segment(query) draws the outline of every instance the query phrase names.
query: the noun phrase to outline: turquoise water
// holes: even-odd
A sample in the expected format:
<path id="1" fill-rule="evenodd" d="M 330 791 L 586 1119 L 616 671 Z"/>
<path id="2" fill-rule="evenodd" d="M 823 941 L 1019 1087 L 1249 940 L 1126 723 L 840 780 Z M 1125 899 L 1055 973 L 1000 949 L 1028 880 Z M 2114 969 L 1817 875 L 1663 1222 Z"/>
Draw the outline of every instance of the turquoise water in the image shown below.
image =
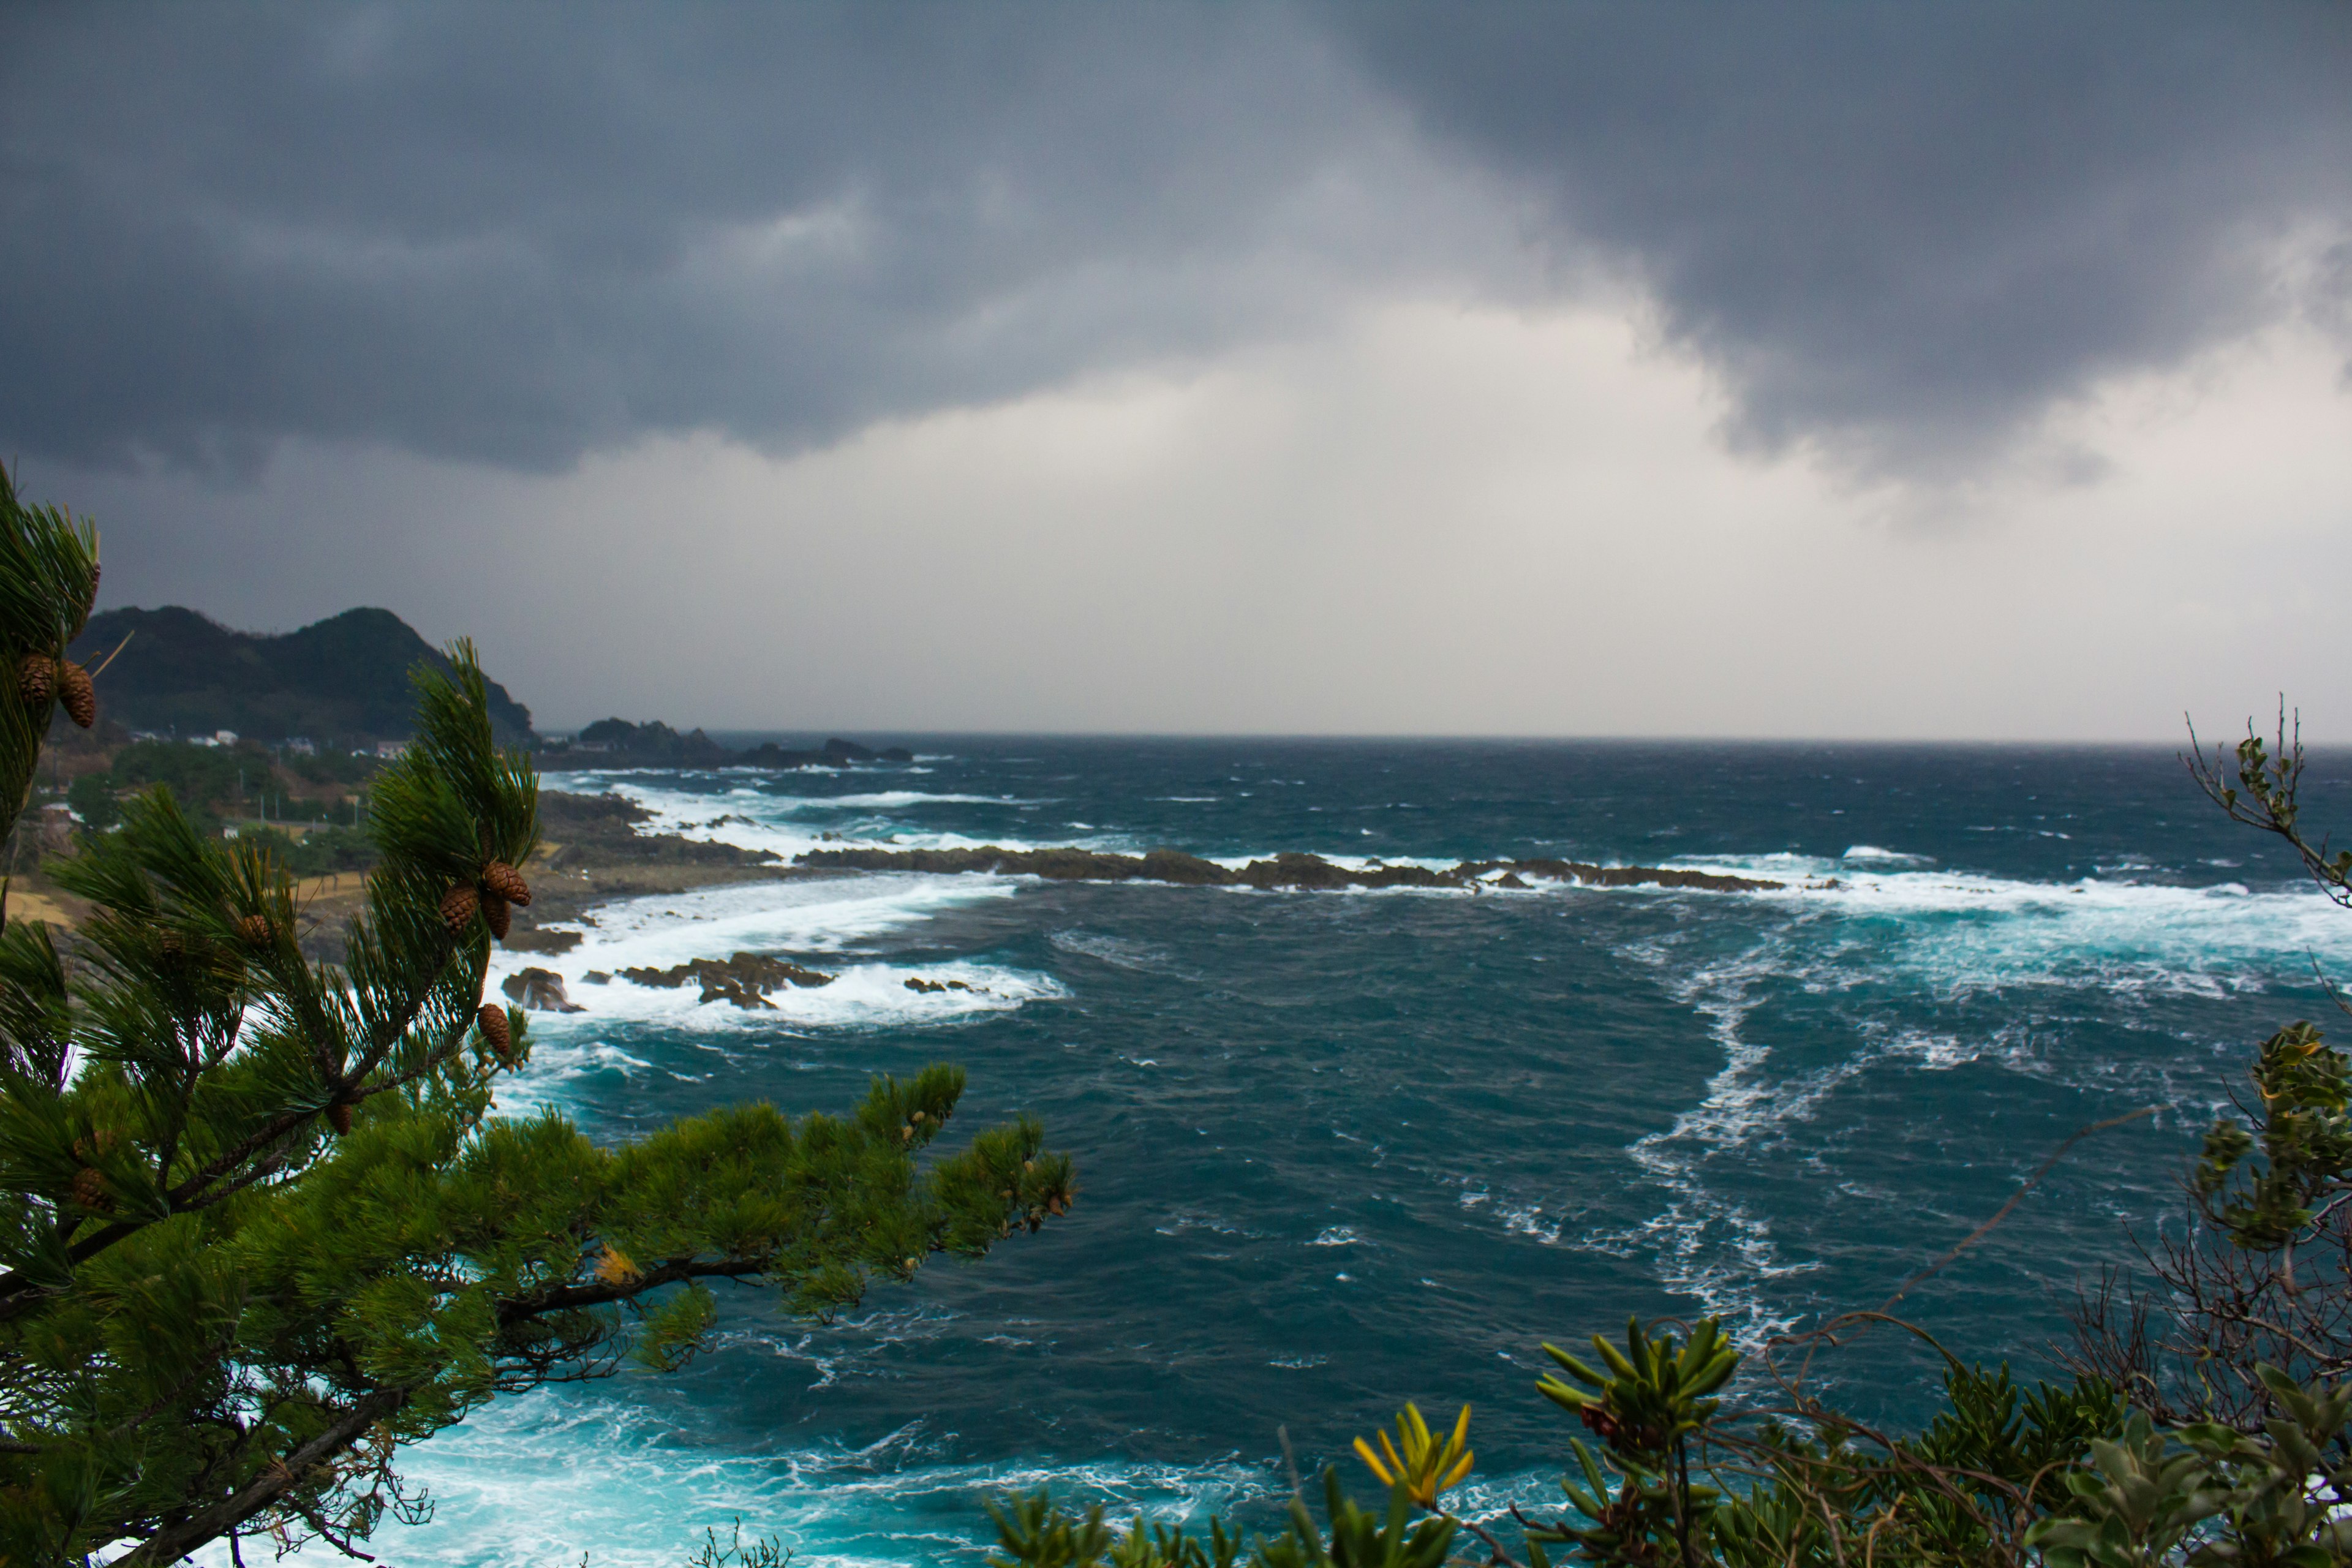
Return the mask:
<path id="1" fill-rule="evenodd" d="M 551 784 L 627 794 L 673 830 L 791 851 L 820 842 L 1172 847 L 1223 858 L 1294 849 L 1384 860 L 1539 857 L 1733 869 L 1789 883 L 1769 894 L 1566 889 L 1297 893 L 887 874 L 656 899 L 606 910 L 558 967 L 590 1012 L 545 1021 L 507 1109 L 557 1103 L 596 1136 L 619 1137 L 717 1102 L 764 1097 L 793 1110 L 845 1106 L 870 1074 L 951 1058 L 971 1069 L 964 1125 L 1034 1110 L 1081 1168 L 1074 1215 L 976 1265 L 940 1263 L 828 1329 L 787 1321 L 757 1291 L 725 1292 L 718 1346 L 680 1376 L 636 1375 L 507 1401 L 418 1449 L 407 1469 L 439 1500 L 433 1524 L 380 1533 L 374 1549 L 399 1564 L 678 1563 L 707 1524 L 780 1534 L 805 1563 L 976 1563 L 985 1496 L 1034 1486 L 1178 1513 L 1229 1505 L 1263 1517 L 1280 1485 L 1276 1426 L 1318 1466 L 1410 1398 L 1429 1412 L 1473 1402 L 1478 1506 L 1549 1495 L 1566 1435 L 1532 1392 L 1538 1345 L 1621 1325 L 1626 1314 L 1722 1312 L 1748 1342 L 1829 1311 L 1870 1305 L 1982 1221 L 2074 1128 L 2147 1104 L 2158 1114 L 2078 1148 L 1993 1236 L 1915 1294 L 1908 1310 L 1964 1353 L 2063 1339 L 2074 1282 L 2173 1206 L 2173 1177 L 2258 1037 L 2324 1006 L 2311 963 L 2352 971 L 2352 925 L 2253 835 L 2221 823 L 2164 751 L 944 740 L 916 743 L 918 763 L 825 773 L 574 775 Z M 583 974 L 748 950 L 787 953 L 843 975 L 757 1016 Z M 1853 1407 L 1897 1422 L 1920 1411 L 1932 1372 L 1890 1334 L 1841 1354 L 1830 1370 Z M 2313 811 L 2347 800 L 2332 758 L 2314 770 Z M 916 994 L 908 977 L 964 980 L 974 991 Z"/>

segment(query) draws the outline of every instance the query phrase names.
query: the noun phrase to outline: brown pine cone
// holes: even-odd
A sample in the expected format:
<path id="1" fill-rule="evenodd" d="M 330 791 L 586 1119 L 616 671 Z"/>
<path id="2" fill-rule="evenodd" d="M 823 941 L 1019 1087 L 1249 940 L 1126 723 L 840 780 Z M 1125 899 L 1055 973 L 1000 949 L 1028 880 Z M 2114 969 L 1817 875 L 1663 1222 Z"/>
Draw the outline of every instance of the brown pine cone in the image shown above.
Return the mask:
<path id="1" fill-rule="evenodd" d="M 503 1007 L 486 1003 L 478 1009 L 478 1021 L 480 1031 L 495 1055 L 502 1063 L 509 1059 L 511 1048 L 511 1037 L 509 1021 Z"/>
<path id="2" fill-rule="evenodd" d="M 349 1102 L 338 1101 L 327 1106 L 325 1115 L 338 1135 L 348 1135 L 352 1130 L 352 1107 Z"/>
<path id="3" fill-rule="evenodd" d="M 483 918 L 494 938 L 502 941 L 507 937 L 510 927 L 510 907 L 507 900 L 494 892 L 485 891 L 479 895 L 479 904 Z"/>
<path id="4" fill-rule="evenodd" d="M 451 934 L 461 937 L 481 906 L 481 900 L 476 889 L 471 885 L 461 883 L 452 886 L 440 900 L 439 911 Z"/>
<path id="5" fill-rule="evenodd" d="M 103 1211 L 111 1207 L 110 1188 L 105 1177 L 95 1169 L 84 1168 L 78 1172 L 72 1183 L 73 1200 L 84 1208 L 95 1211 Z"/>
<path id="6" fill-rule="evenodd" d="M 492 861 L 486 866 L 480 877 L 480 885 L 485 891 L 495 895 L 518 907 L 527 907 L 531 901 L 530 889 L 516 868 L 501 861 Z"/>
<path id="7" fill-rule="evenodd" d="M 98 711 L 94 685 L 87 668 L 70 662 L 61 663 L 58 675 L 58 690 L 59 700 L 75 724 L 82 729 L 89 729 L 94 725 Z"/>
<path id="8" fill-rule="evenodd" d="M 18 695 L 26 706 L 37 708 L 45 707 L 54 698 L 57 683 L 57 662 L 45 655 L 30 654 L 20 661 L 17 673 Z"/>
<path id="9" fill-rule="evenodd" d="M 257 949 L 263 949 L 271 945 L 275 934 L 272 923 L 266 915 L 255 914 L 244 918 L 238 923 L 237 929 L 241 937 L 248 946 Z"/>

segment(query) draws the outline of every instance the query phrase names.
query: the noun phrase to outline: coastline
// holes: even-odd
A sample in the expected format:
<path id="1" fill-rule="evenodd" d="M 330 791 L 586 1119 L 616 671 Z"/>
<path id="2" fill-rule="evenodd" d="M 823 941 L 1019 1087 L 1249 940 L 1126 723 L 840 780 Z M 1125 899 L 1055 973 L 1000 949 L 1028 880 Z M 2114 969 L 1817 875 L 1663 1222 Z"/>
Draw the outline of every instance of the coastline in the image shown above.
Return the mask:
<path id="1" fill-rule="evenodd" d="M 521 868 L 533 892 L 532 903 L 514 911 L 513 928 L 499 946 L 515 953 L 559 953 L 578 943 L 577 933 L 544 931 L 546 926 L 577 921 L 598 907 L 644 895 L 676 893 L 722 884 L 835 878 L 846 873 L 793 866 L 768 853 L 636 830 L 652 814 L 615 795 L 590 795 L 544 789 L 539 794 L 541 844 Z M 365 875 L 349 873 L 304 882 L 299 892 L 308 919 L 303 945 L 316 959 L 341 961 L 345 924 L 363 905 Z"/>

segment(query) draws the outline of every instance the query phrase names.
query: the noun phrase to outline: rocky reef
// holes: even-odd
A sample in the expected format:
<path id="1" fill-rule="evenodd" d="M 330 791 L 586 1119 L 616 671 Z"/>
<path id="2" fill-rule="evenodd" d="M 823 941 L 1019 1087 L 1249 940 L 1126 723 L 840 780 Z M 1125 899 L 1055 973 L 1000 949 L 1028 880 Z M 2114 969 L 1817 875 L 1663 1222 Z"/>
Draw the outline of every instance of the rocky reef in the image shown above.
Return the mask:
<path id="1" fill-rule="evenodd" d="M 773 1008 L 769 994 L 786 984 L 809 988 L 831 984 L 837 976 L 777 958 L 739 951 L 728 960 L 698 959 L 666 970 L 637 966 L 618 971 L 619 978 L 642 985 L 662 988 L 679 988 L 693 981 L 701 987 L 700 1004 L 722 1001 L 746 1010 Z"/>
<path id="2" fill-rule="evenodd" d="M 586 1008 L 570 1001 L 562 977 L 544 968 L 530 967 L 508 977 L 501 984 L 501 990 L 509 999 L 527 1011 L 541 1011 L 561 1013 L 581 1013 Z"/>
<path id="3" fill-rule="evenodd" d="M 812 868 L 1034 875 L 1051 880 L 1150 881 L 1192 886 L 1236 886 L 1265 889 L 1328 889 L 1401 887 L 1467 889 L 1483 887 L 1528 888 L 1529 879 L 1594 887 L 1650 886 L 1727 892 L 1777 890 L 1785 885 L 1772 880 L 1657 867 L 1605 866 L 1551 858 L 1465 861 L 1444 870 L 1412 865 L 1378 866 L 1360 870 L 1341 867 L 1313 854 L 1286 852 L 1236 869 L 1174 849 L 1158 847 L 1138 858 L 1066 847 L 1019 851 L 988 846 L 970 849 L 908 850 L 872 848 L 817 849 L 796 856 L 795 864 Z"/>

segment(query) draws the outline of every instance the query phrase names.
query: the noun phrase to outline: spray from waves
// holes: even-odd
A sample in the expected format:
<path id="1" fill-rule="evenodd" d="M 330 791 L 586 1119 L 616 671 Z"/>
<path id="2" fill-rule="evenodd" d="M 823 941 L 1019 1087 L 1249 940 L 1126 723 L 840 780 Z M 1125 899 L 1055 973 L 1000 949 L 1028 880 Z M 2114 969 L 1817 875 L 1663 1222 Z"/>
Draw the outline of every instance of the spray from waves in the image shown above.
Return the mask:
<path id="1" fill-rule="evenodd" d="M 1707 1184 L 1704 1169 L 1709 1159 L 1811 1112 L 1837 1085 L 1862 1069 L 1860 1058 L 1777 1083 L 1763 1076 L 1770 1047 L 1746 1039 L 1741 1026 L 1761 1001 L 1759 985 L 1791 973 L 1791 947 L 1785 933 L 1774 932 L 1744 953 L 1668 979 L 1670 993 L 1709 1020 L 1709 1036 L 1724 1049 L 1724 1065 L 1706 1081 L 1705 1098 L 1666 1129 L 1640 1138 L 1627 1152 L 1636 1166 L 1668 1194 L 1667 1207 L 1630 1232 L 1590 1238 L 1598 1247 L 1638 1247 L 1655 1259 L 1663 1285 L 1702 1301 L 1708 1312 L 1732 1321 L 1737 1340 L 1748 1349 L 1794 1325 L 1798 1317 L 1766 1301 L 1769 1283 L 1811 1270 L 1813 1262 L 1784 1260 L 1763 1215 Z M 1657 963 L 1664 950 L 1646 946 L 1627 952 L 1628 958 Z"/>
<path id="2" fill-rule="evenodd" d="M 500 1090 L 499 1107 L 509 1114 L 561 1094 L 562 1084 L 590 1074 L 617 1071 L 631 1077 L 659 1071 L 612 1037 L 611 1025 L 655 1026 L 702 1036 L 739 1037 L 946 1023 L 1066 994 L 1053 977 L 964 958 L 911 963 L 878 957 L 826 963 L 826 955 L 916 926 L 952 908 L 1013 896 L 1018 888 L 1002 879 L 884 875 L 873 877 L 736 884 L 614 902 L 575 925 L 581 943 L 559 956 L 499 951 L 492 960 L 491 988 L 527 967 L 552 971 L 582 1014 L 534 1014 L 532 1064 Z M 727 958 L 737 951 L 795 952 L 824 963 L 837 976 L 825 986 L 780 986 L 764 1010 L 702 1004 L 697 985 L 667 988 L 636 984 L 620 976 L 629 967 L 666 969 L 700 958 Z"/>
<path id="3" fill-rule="evenodd" d="M 2037 882 L 1948 870 L 1857 870 L 1850 864 L 1786 854 L 1693 859 L 1693 868 L 1782 881 L 1783 891 L 1743 896 L 1828 913 L 1868 927 L 1882 961 L 1950 997 L 2020 985 L 2046 985 L 2216 998 L 2262 987 L 2279 976 L 2307 974 L 2310 961 L 2352 966 L 2352 925 L 2322 894 L 2301 884 L 2259 892 L 2237 882 L 2201 886 L 2091 877 L 2069 883 Z"/>
<path id="4" fill-rule="evenodd" d="M 1842 861 L 1849 863 L 1873 863 L 1893 865 L 1914 865 L 1922 866 L 1934 864 L 1932 858 L 1893 850 L 1864 844 L 1849 847 L 1841 858 Z"/>
<path id="5" fill-rule="evenodd" d="M 824 845 L 945 849 L 979 847 L 987 843 L 1018 850 L 1042 847 L 1002 835 L 974 837 L 906 819 L 908 813 L 951 805 L 1033 806 L 1047 803 L 1018 797 L 903 791 L 828 795 L 791 795 L 743 784 L 719 795 L 668 788 L 644 779 L 559 774 L 550 786 L 615 795 L 650 814 L 641 830 L 792 858 Z"/>
<path id="6" fill-rule="evenodd" d="M 403 1473 L 432 1494 L 435 1517 L 421 1527 L 383 1526 L 373 1544 L 409 1568 L 475 1568 L 485 1563 L 557 1565 L 588 1561 L 592 1568 L 675 1568 L 711 1528 L 724 1543 L 737 1518 L 746 1536 L 776 1535 L 804 1568 L 980 1564 L 990 1532 L 982 1501 L 1048 1487 L 1059 1501 L 1188 1522 L 1280 1494 L 1274 1468 L 1233 1461 L 1194 1468 L 1115 1461 L 1064 1463 L 1045 1457 L 992 1464 L 957 1462 L 947 1457 L 955 1436 L 916 1422 L 863 1447 L 830 1443 L 746 1453 L 736 1444 L 706 1444 L 647 1407 L 551 1391 L 497 1402 L 404 1455 Z M 228 1568 L 226 1550 L 197 1559 L 208 1568 Z"/>

